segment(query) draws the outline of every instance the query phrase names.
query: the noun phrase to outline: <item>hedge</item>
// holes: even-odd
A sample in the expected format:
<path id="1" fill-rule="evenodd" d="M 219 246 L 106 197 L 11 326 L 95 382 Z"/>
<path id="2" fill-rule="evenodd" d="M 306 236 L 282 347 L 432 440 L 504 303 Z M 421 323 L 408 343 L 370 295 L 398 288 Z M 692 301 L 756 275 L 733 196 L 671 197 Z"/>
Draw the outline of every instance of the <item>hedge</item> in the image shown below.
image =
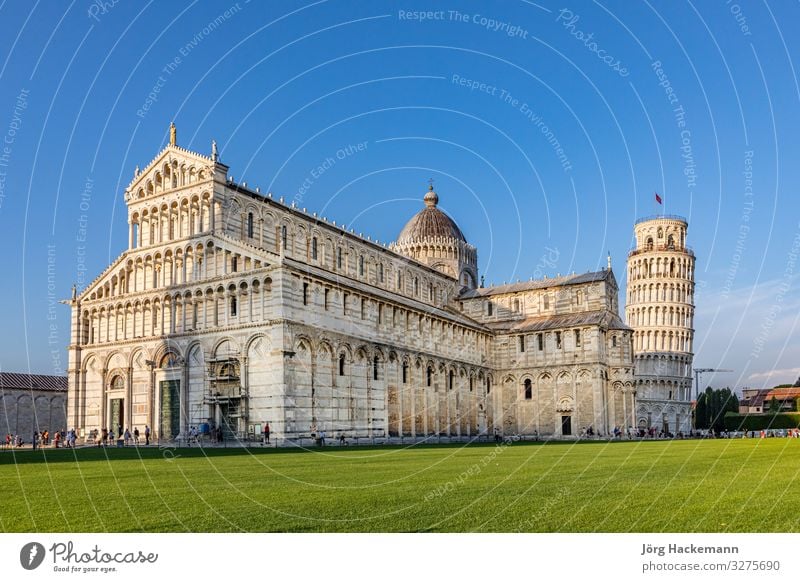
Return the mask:
<path id="1" fill-rule="evenodd" d="M 729 412 L 725 415 L 724 422 L 726 430 L 753 431 L 757 431 L 771 429 L 779 429 L 800 428 L 800 413 L 777 413 L 755 414 L 741 414 Z"/>

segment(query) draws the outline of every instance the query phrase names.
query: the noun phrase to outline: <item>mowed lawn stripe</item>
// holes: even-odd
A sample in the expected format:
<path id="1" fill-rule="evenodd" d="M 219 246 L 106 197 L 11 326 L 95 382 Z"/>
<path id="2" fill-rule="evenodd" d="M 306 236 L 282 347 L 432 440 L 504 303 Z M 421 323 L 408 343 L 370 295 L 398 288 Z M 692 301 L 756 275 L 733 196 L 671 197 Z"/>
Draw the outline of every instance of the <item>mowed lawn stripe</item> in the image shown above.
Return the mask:
<path id="1" fill-rule="evenodd" d="M 796 479 L 800 471 L 800 440 L 775 439 L 597 443 L 515 443 L 510 445 L 434 446 L 403 448 L 332 448 L 310 451 L 263 449 L 95 449 L 31 451 L 0 453 L 0 524 L 7 531 L 323 531 L 664 531 L 713 531 L 799 531 L 793 508 L 800 500 Z"/>

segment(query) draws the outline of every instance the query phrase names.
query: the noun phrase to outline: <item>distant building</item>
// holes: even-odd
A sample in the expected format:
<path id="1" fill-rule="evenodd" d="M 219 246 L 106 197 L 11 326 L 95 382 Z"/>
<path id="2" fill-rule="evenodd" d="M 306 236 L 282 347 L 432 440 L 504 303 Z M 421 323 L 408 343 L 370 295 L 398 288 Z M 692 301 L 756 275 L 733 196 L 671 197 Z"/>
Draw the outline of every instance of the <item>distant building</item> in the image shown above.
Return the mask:
<path id="1" fill-rule="evenodd" d="M 778 402 L 780 412 L 792 412 L 797 410 L 797 399 L 800 398 L 800 387 L 787 386 L 783 387 L 776 387 L 766 393 L 764 402 L 765 412 L 769 411 L 773 398 Z"/>
<path id="2" fill-rule="evenodd" d="M 51 431 L 66 429 L 67 376 L 58 376 L 5 372 L 0 374 L 0 435 L 4 438 L 6 434 L 20 434 L 26 442 L 30 442 L 34 431 Z"/>
<path id="3" fill-rule="evenodd" d="M 765 406 L 765 398 L 772 389 L 760 389 L 744 388 L 742 391 L 742 397 L 739 401 L 739 412 L 743 414 L 760 413 L 765 412 L 765 407 L 768 408 L 768 402 Z"/>

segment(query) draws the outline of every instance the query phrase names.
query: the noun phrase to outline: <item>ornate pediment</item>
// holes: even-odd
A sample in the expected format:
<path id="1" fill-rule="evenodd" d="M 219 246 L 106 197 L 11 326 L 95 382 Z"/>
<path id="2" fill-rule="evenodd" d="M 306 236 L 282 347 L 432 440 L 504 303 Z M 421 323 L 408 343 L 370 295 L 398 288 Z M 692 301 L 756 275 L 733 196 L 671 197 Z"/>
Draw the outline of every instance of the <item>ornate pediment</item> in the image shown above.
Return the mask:
<path id="1" fill-rule="evenodd" d="M 195 183 L 211 179 L 218 171 L 227 176 L 227 166 L 216 161 L 211 157 L 199 154 L 170 143 L 142 170 L 136 169 L 133 179 L 126 189 L 125 194 L 125 201 L 129 203 L 144 199 Z"/>

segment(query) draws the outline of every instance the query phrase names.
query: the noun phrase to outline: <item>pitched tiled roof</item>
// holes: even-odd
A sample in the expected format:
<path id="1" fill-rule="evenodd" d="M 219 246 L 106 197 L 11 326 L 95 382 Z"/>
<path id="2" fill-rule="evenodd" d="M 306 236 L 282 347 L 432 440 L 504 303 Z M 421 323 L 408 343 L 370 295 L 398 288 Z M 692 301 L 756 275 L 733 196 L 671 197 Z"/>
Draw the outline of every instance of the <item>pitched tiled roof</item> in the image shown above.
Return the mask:
<path id="1" fill-rule="evenodd" d="M 594 311 L 571 314 L 565 314 L 549 316 L 531 317 L 521 320 L 510 320 L 493 323 L 485 323 L 487 327 L 497 331 L 506 331 L 511 333 L 524 332 L 533 332 L 589 325 L 598 325 L 607 329 L 630 330 L 618 316 L 608 311 Z"/>
<path id="2" fill-rule="evenodd" d="M 561 286 L 581 284 L 604 281 L 610 278 L 613 271 L 606 269 L 600 271 L 569 275 L 553 278 L 543 279 L 475 289 L 469 290 L 462 294 L 459 299 L 469 299 L 488 296 Z"/>
<path id="3" fill-rule="evenodd" d="M 67 376 L 61 376 L 18 373 L 0 372 L 0 389 L 10 390 L 14 389 L 21 390 L 36 390 L 62 392 L 67 391 Z"/>
<path id="4" fill-rule="evenodd" d="M 774 397 L 777 399 L 800 398 L 800 387 L 783 387 L 781 388 L 775 388 L 769 391 L 766 396 L 766 400 L 770 400 Z"/>

